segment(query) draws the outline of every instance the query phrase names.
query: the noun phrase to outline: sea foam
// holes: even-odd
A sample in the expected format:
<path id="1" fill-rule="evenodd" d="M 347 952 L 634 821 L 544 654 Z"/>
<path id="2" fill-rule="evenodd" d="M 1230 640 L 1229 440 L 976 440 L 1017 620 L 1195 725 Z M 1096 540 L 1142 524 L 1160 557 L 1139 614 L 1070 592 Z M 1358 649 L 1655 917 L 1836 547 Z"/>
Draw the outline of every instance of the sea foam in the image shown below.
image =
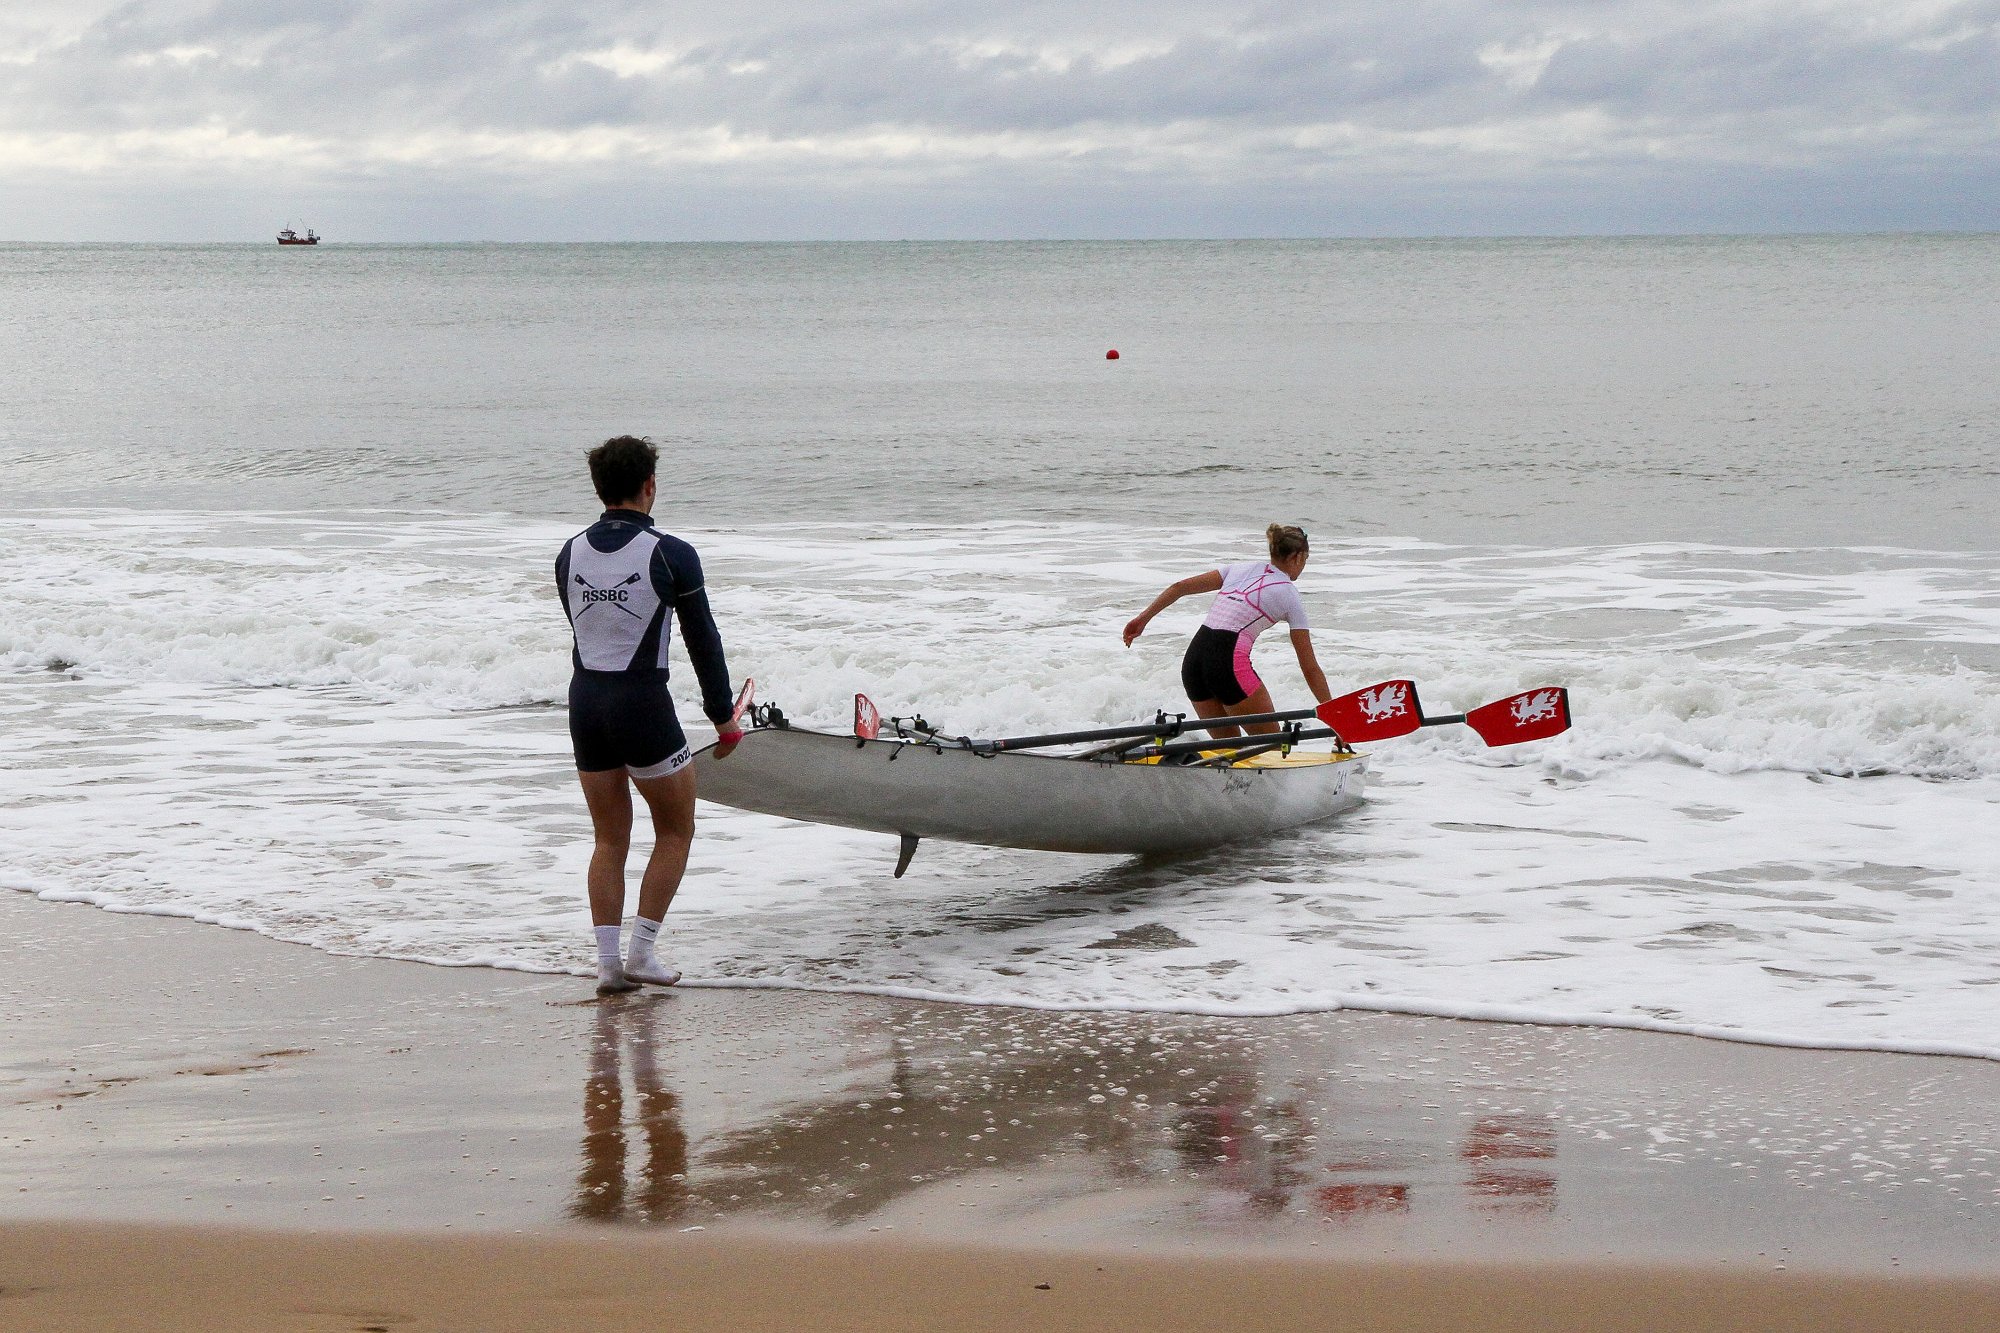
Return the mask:
<path id="1" fill-rule="evenodd" d="M 1894 551 L 1778 551 L 1666 546 L 1469 550 L 1412 543 L 1324 542 L 1303 583 L 1328 675 L 1350 685 L 1415 675 L 1433 713 L 1460 709 L 1535 683 L 1567 683 L 1583 727 L 1534 751 L 1536 761 L 1569 772 L 1657 757 L 1727 773 L 1757 770 L 1959 778 L 2000 774 L 2000 603 L 1990 556 Z M 0 632 L 0 670 L 60 669 L 113 680 L 334 689 L 455 710 L 553 703 L 564 697 L 568 640 L 553 588 L 552 553 L 571 530 L 495 519 L 101 514 L 21 516 L 0 539 L 0 573 L 13 598 Z M 1005 523 L 975 532 L 846 527 L 697 531 L 734 667 L 799 716 L 839 721 L 855 688 L 869 690 L 889 712 L 921 710 L 964 732 L 1118 723 L 1179 703 L 1174 670 L 1189 612 L 1171 613 L 1131 652 L 1117 646 L 1116 628 L 1165 581 L 1245 554 L 1214 531 L 1167 533 L 1148 547 L 1185 555 L 1137 560 L 1121 530 Z M 1473 737 L 1441 731 L 1415 742 L 1478 756 Z M 1290 670 L 1275 640 L 1259 656 L 1282 691 Z"/>
<path id="2" fill-rule="evenodd" d="M 1809 1044 L 2000 1054 L 1991 1036 L 2000 979 L 2000 852 L 1986 832 L 2000 798 L 2000 705 L 1991 686 L 2000 619 L 1992 557 L 1888 550 L 1758 550 L 1656 545 L 1535 550 L 1321 539 L 1302 585 L 1322 663 L 1340 687 L 1412 675 L 1435 714 L 1543 683 L 1570 685 L 1578 725 L 1557 740 L 1496 752 L 1449 726 L 1376 747 L 1370 802 L 1351 817 L 1258 846 L 1169 859 L 1068 857 L 926 843 L 906 880 L 889 879 L 893 840 L 708 807 L 671 939 L 693 982 L 879 991 L 986 1003 L 1256 1014 L 1355 1006 L 1463 1016 L 1597 1022 Z M 342 952 L 541 970 L 587 968 L 583 828 L 558 707 L 569 668 L 550 563 L 568 528 L 461 516 L 125 514 L 17 513 L 0 536 L 9 607 L 0 627 L 0 882 L 51 896 L 198 917 Z M 776 527 L 696 532 L 734 669 L 798 719 L 840 729 L 855 691 L 971 735 L 1132 720 L 1177 703 L 1177 658 L 1199 607 L 1175 608 L 1129 651 L 1116 631 L 1166 581 L 1246 554 L 1217 533 L 1185 529 L 1135 543 L 1118 528 L 1017 523 L 974 530 L 901 526 Z M 1304 697 L 1280 635 L 1257 658 L 1281 700 Z"/>

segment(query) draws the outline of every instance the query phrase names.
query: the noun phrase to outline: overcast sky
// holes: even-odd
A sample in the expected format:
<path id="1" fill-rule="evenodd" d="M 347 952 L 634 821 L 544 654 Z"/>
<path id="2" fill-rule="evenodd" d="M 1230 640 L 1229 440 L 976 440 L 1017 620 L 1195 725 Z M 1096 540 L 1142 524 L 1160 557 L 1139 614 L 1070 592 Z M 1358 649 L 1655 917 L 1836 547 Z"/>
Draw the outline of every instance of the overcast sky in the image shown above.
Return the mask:
<path id="1" fill-rule="evenodd" d="M 1338 235 L 2000 228 L 2000 0 L 1647 0 L 1234 3 L 791 3 L 681 5 L 619 0 L 0 0 L 0 239 L 260 239 L 290 221 L 348 240 Z"/>

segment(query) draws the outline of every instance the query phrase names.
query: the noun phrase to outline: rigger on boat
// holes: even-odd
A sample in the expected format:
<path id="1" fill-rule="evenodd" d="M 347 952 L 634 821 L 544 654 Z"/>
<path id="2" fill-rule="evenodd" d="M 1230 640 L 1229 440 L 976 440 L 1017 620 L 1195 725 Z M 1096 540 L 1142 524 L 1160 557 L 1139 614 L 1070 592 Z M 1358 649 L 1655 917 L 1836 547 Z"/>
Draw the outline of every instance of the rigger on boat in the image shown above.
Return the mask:
<path id="1" fill-rule="evenodd" d="M 750 811 L 897 835 L 902 843 L 895 874 L 901 877 L 922 838 L 1061 852 L 1128 854 L 1188 850 L 1245 840 L 1330 818 L 1360 803 L 1367 759 L 1351 745 L 1389 739 L 1429 726 L 1467 724 L 1490 746 L 1553 737 L 1571 725 L 1566 689 L 1541 686 L 1461 714 L 1426 717 L 1413 680 L 1387 681 L 1307 709 L 1213 720 L 1160 713 L 1150 724 L 989 739 L 949 735 L 920 717 L 883 719 L 866 696 L 856 695 L 854 727 L 844 735 L 795 726 L 773 705 L 747 709 L 754 724 L 724 763 L 710 746 L 696 755 L 697 789 L 703 799 Z M 1184 739 L 1190 733 L 1257 723 L 1280 724 L 1275 733 Z"/>

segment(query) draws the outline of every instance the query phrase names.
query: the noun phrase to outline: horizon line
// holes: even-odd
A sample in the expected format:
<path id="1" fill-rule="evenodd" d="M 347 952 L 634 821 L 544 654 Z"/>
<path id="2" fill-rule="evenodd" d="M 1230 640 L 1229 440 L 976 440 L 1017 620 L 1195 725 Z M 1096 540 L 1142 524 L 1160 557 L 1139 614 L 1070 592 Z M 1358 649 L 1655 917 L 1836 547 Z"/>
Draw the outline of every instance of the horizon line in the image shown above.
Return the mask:
<path id="1" fill-rule="evenodd" d="M 336 241 L 321 233 L 317 244 L 356 247 L 435 246 L 636 245 L 730 245 L 753 246 L 1032 244 L 1172 244 L 1205 243 L 1562 241 L 1786 239 L 1967 237 L 2000 235 L 2000 226 L 1935 226 L 1906 228 L 1826 228 L 1803 230 L 1695 230 L 1535 232 L 1375 232 L 1245 235 L 1076 235 L 736 238 L 714 237 L 645 238 L 379 238 Z M 214 247 L 276 244 L 274 232 L 270 238 L 188 239 L 158 238 L 0 238 L 0 246 L 163 246 Z"/>

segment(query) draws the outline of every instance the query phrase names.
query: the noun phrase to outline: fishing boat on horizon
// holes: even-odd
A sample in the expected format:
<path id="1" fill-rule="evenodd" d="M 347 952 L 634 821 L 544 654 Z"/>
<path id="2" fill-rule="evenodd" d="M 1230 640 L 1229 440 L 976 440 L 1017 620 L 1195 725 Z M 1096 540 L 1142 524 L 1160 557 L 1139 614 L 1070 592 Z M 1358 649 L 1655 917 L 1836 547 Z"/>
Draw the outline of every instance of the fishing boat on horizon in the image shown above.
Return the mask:
<path id="1" fill-rule="evenodd" d="M 304 235 L 300 235 L 292 228 L 288 227 L 281 230 L 277 235 L 277 241 L 281 246 L 290 245 L 317 245 L 320 239 L 312 228 L 308 227 Z"/>

